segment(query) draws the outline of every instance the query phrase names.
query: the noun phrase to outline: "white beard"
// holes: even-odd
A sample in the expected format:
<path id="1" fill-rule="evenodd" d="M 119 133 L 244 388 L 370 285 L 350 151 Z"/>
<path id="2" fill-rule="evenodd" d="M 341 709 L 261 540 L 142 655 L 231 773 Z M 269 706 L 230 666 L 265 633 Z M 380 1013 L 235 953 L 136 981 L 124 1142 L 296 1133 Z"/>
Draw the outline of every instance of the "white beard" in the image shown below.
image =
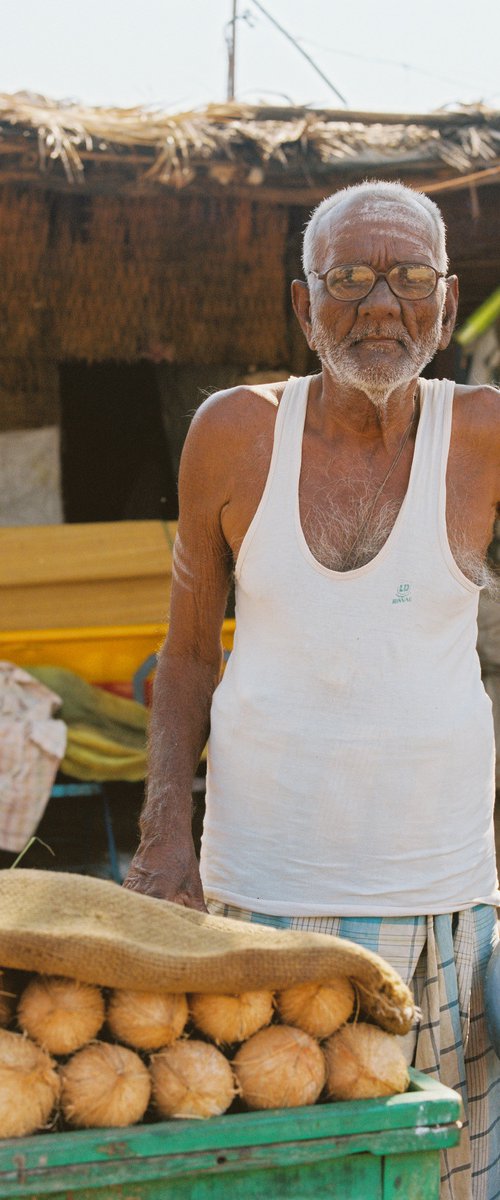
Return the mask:
<path id="1" fill-rule="evenodd" d="M 349 354 L 350 347 L 358 341 L 359 333 L 349 335 L 340 342 L 334 342 L 331 334 L 316 315 L 311 317 L 312 333 L 315 347 L 320 360 L 329 370 L 334 380 L 345 386 L 353 387 L 365 394 L 377 409 L 383 410 L 394 390 L 419 375 L 426 364 L 434 357 L 440 342 L 443 318 L 441 312 L 431 332 L 414 342 L 404 330 L 397 329 L 397 338 L 406 348 L 406 356 L 398 362 L 385 362 L 383 356 L 369 367 L 364 367 L 355 360 L 354 356 Z M 372 321 L 362 326 L 362 336 L 394 337 L 394 326 Z"/>

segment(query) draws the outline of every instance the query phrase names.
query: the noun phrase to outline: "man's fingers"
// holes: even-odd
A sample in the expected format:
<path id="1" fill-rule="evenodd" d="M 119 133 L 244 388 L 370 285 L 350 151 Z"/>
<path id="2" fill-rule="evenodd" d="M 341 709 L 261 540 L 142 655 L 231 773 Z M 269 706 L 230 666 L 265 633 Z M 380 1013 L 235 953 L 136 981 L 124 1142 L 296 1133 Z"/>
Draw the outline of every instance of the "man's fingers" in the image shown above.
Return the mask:
<path id="1" fill-rule="evenodd" d="M 153 898 L 162 899 L 166 899 L 165 894 L 163 889 L 162 889 L 152 881 L 147 885 L 141 877 L 132 877 L 126 879 L 121 886 L 124 888 Z"/>
<path id="2" fill-rule="evenodd" d="M 197 910 L 205 913 L 209 912 L 203 900 L 200 899 L 187 893 L 181 893 L 175 897 L 175 902 L 180 904 L 183 906 Z"/>
<path id="3" fill-rule="evenodd" d="M 163 876 L 163 882 L 156 872 L 149 874 L 142 868 L 130 870 L 122 885 L 125 889 L 135 891 L 157 899 L 170 901 L 185 907 L 192 908 L 202 912 L 208 912 L 202 895 L 198 895 L 186 888 L 173 890 Z"/>

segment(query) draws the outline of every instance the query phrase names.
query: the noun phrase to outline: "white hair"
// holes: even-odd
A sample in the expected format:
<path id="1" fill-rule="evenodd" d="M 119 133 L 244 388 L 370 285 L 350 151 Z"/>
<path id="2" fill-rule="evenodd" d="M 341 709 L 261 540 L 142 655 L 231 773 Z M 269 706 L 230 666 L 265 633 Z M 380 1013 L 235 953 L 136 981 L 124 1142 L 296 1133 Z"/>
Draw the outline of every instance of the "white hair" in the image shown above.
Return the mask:
<path id="1" fill-rule="evenodd" d="M 365 214 L 369 211 L 369 199 L 391 201 L 397 205 L 403 204 L 408 207 L 421 206 L 431 218 L 436 234 L 437 264 L 440 271 L 446 273 L 448 266 L 448 258 L 446 250 L 446 229 L 442 213 L 436 204 L 425 194 L 410 188 L 398 181 L 366 180 L 361 183 L 343 188 L 323 200 L 313 211 L 304 231 L 302 261 L 306 276 L 314 267 L 314 244 L 320 222 L 325 215 L 335 209 L 345 198 L 357 197 L 366 199 Z"/>

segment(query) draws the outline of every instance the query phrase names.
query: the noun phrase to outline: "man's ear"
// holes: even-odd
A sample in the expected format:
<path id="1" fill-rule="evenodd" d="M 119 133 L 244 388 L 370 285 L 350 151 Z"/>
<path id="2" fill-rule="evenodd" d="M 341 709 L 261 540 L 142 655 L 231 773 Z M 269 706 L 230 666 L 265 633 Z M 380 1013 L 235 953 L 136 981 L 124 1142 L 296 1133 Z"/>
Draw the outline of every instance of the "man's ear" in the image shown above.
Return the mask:
<path id="1" fill-rule="evenodd" d="M 458 277 L 454 275 L 446 278 L 446 296 L 443 314 L 443 323 L 439 349 L 442 350 L 448 346 L 452 336 L 456 320 L 458 306 L 459 292 Z"/>
<path id="2" fill-rule="evenodd" d="M 310 312 L 310 299 L 308 285 L 303 281 L 296 279 L 291 283 L 291 293 L 293 308 L 310 348 L 315 350 L 314 340 L 312 334 Z"/>

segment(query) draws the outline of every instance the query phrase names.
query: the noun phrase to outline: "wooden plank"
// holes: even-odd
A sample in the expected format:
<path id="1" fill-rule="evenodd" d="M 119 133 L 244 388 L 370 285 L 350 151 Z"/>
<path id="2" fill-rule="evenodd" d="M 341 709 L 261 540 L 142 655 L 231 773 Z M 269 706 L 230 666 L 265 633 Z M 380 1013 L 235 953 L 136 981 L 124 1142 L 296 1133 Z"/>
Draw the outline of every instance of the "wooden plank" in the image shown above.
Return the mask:
<path id="1" fill-rule="evenodd" d="M 442 181 L 436 182 L 431 182 L 426 185 L 425 189 L 428 194 L 446 191 L 447 190 L 458 190 L 473 185 L 499 182 L 500 176 L 500 165 L 497 164 L 495 167 L 487 168 Z"/>
<path id="2" fill-rule="evenodd" d="M 95 626 L 165 623 L 168 617 L 172 570 L 172 548 L 177 524 L 157 521 L 127 521 L 55 526 L 0 528 L 0 622 L 3 630 L 62 628 L 90 625 Z"/>
<path id="3" fill-rule="evenodd" d="M 97 581 L 93 584 L 80 582 L 38 586 L 15 587 L 0 589 L 1 624 L 4 630 L 17 630 L 20 626 L 36 630 L 54 626 L 63 627 L 83 626 L 87 622 L 93 625 L 125 625 L 133 623 L 165 623 L 168 617 L 170 596 L 170 579 L 166 574 L 162 577 L 124 578 L 118 581 Z"/>
<path id="4" fill-rule="evenodd" d="M 161 571 L 171 573 L 172 547 L 176 529 L 176 522 L 163 523 L 159 521 L 119 521 L 45 526 L 4 527 L 0 529 L 0 587 L 26 584 L 30 586 L 34 584 L 88 580 L 120 579 L 137 576 L 155 576 Z"/>

